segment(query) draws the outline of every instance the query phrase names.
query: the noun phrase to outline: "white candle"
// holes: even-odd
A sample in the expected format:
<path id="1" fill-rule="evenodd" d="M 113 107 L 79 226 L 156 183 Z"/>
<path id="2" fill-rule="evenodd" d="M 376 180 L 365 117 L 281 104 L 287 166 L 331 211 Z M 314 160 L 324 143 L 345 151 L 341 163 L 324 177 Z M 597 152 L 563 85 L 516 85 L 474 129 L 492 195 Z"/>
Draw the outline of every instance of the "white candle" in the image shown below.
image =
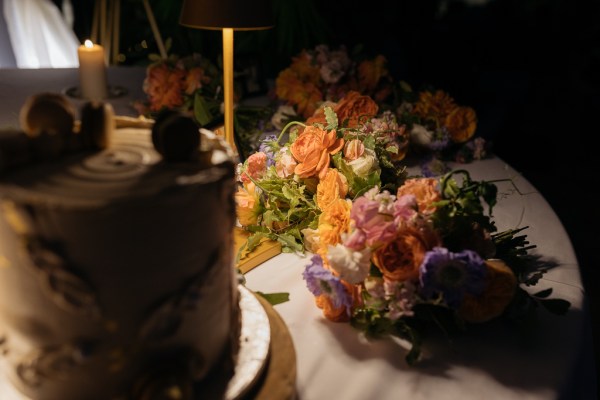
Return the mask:
<path id="1" fill-rule="evenodd" d="M 81 94 L 83 98 L 90 100 L 101 100 L 108 98 L 106 70 L 104 51 L 103 47 L 97 44 L 93 44 L 90 40 L 86 40 L 85 43 L 78 48 L 79 68 Z"/>

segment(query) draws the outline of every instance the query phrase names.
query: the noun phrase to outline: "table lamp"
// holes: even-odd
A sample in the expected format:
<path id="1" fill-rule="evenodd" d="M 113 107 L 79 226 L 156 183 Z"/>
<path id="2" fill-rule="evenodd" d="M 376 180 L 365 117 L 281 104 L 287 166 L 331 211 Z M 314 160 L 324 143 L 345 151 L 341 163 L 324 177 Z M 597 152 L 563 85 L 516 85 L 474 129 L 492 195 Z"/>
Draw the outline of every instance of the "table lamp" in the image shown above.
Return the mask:
<path id="1" fill-rule="evenodd" d="M 180 24 L 187 27 L 202 29 L 222 30 L 223 46 L 224 116 L 226 141 L 235 149 L 233 117 L 234 78 L 233 53 L 233 30 L 258 30 L 271 28 L 273 25 L 272 8 L 269 0 L 184 0 L 180 18 Z"/>

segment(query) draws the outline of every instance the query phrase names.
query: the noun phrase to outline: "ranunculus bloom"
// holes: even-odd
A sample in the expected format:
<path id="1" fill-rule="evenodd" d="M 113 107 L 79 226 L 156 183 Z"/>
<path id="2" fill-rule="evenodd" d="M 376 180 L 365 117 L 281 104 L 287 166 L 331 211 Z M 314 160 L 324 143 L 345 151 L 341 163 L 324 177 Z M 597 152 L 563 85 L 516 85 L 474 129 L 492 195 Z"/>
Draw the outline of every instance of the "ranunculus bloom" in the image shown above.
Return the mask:
<path id="1" fill-rule="evenodd" d="M 343 148 L 344 142 L 343 138 L 337 138 L 336 131 L 332 130 L 328 132 L 316 126 L 307 126 L 290 147 L 291 153 L 298 162 L 294 172 L 301 178 L 305 178 L 318 175 L 319 179 L 324 178 L 330 163 L 330 156 L 338 152 Z"/>
<path id="2" fill-rule="evenodd" d="M 369 119 L 377 115 L 379 107 L 375 101 L 368 96 L 362 95 L 356 91 L 351 91 L 340 100 L 334 109 L 338 117 L 339 123 L 342 124 L 347 123 L 347 128 L 355 128 Z"/>
<path id="3" fill-rule="evenodd" d="M 418 206 L 419 212 L 426 214 L 431 214 L 437 209 L 432 203 L 436 202 L 441 200 L 441 195 L 437 189 L 438 181 L 434 178 L 413 178 L 411 179 L 407 179 L 403 185 L 397 189 L 397 197 L 399 197 L 409 194 L 415 195 Z"/>
<path id="4" fill-rule="evenodd" d="M 349 161 L 355 160 L 362 156 L 365 150 L 365 146 L 364 146 L 363 142 L 357 139 L 353 139 L 346 142 L 344 149 L 344 160 Z"/>
<path id="5" fill-rule="evenodd" d="M 400 229 L 395 238 L 385 245 L 379 248 L 373 253 L 372 260 L 375 265 L 382 273 L 385 279 L 396 281 L 402 281 L 414 279 L 418 279 L 419 275 L 419 268 L 425 256 L 426 252 L 438 244 L 437 237 L 432 233 L 410 227 Z"/>
<path id="6" fill-rule="evenodd" d="M 463 143 L 469 140 L 475 133 L 477 125 L 477 117 L 474 109 L 470 107 L 456 107 L 453 111 L 448 114 L 445 119 L 445 125 L 449 133 L 451 140 L 456 143 Z"/>
<path id="7" fill-rule="evenodd" d="M 421 117 L 427 119 L 434 119 L 438 124 L 442 124 L 449 113 L 456 108 L 456 104 L 453 98 L 451 97 L 445 92 L 440 89 L 433 93 L 428 91 L 419 92 L 419 98 L 414 107 L 412 112 Z"/>
<path id="8" fill-rule="evenodd" d="M 238 188 L 238 189 L 234 196 L 236 204 L 236 212 L 239 223 L 243 226 L 247 226 L 256 224 L 258 220 L 258 216 L 262 213 L 259 197 L 254 183 L 248 181 L 248 183 Z"/>
<path id="9" fill-rule="evenodd" d="M 317 193 L 316 200 L 318 207 L 322 210 L 326 209 L 333 201 L 345 197 L 348 191 L 348 184 L 345 176 L 339 173 L 337 169 L 333 168 L 330 168 L 323 179 L 318 182 L 317 189 Z"/>
<path id="10" fill-rule="evenodd" d="M 334 201 L 319 215 L 318 228 L 320 240 L 320 246 L 325 249 L 327 245 L 334 245 L 341 242 L 341 234 L 349 231 L 350 217 L 350 210 L 352 206 L 352 201 L 345 199 L 338 199 Z"/>
<path id="11" fill-rule="evenodd" d="M 459 310 L 459 315 L 468 322 L 477 323 L 481 323 L 500 316 L 504 311 L 513 298 L 517 287 L 517 280 L 512 270 L 503 261 L 496 259 L 484 261 L 487 268 L 487 276 L 485 282 L 485 288 L 482 294 L 478 296 L 474 295 L 466 294 Z"/>
<path id="12" fill-rule="evenodd" d="M 258 179 L 262 177 L 266 171 L 268 159 L 266 154 L 262 152 L 257 152 L 250 155 L 247 160 L 247 166 L 244 172 L 241 176 L 242 181 L 245 183 L 250 182 L 249 176 L 254 179 Z"/>

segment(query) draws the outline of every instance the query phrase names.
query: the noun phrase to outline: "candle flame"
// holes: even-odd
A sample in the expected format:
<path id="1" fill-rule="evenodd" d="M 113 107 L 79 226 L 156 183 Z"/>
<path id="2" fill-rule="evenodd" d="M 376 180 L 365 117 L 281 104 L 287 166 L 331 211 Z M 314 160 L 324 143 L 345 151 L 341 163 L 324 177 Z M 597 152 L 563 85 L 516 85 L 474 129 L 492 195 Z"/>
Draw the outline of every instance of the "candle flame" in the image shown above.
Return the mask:
<path id="1" fill-rule="evenodd" d="M 84 43 L 84 46 L 87 48 L 93 48 L 94 45 L 92 41 L 88 39 L 86 39 Z"/>

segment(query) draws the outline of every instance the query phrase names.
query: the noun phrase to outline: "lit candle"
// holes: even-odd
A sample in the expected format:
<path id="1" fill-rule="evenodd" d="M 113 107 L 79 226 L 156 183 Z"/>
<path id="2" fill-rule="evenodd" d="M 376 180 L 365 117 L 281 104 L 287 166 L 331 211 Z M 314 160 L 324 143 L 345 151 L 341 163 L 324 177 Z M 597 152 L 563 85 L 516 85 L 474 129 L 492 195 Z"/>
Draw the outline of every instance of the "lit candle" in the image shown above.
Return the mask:
<path id="1" fill-rule="evenodd" d="M 83 98 L 91 100 L 102 100 L 108 97 L 105 59 L 104 50 L 102 46 L 93 43 L 89 40 L 85 40 L 84 44 L 78 47 L 79 68 L 81 95 Z"/>

